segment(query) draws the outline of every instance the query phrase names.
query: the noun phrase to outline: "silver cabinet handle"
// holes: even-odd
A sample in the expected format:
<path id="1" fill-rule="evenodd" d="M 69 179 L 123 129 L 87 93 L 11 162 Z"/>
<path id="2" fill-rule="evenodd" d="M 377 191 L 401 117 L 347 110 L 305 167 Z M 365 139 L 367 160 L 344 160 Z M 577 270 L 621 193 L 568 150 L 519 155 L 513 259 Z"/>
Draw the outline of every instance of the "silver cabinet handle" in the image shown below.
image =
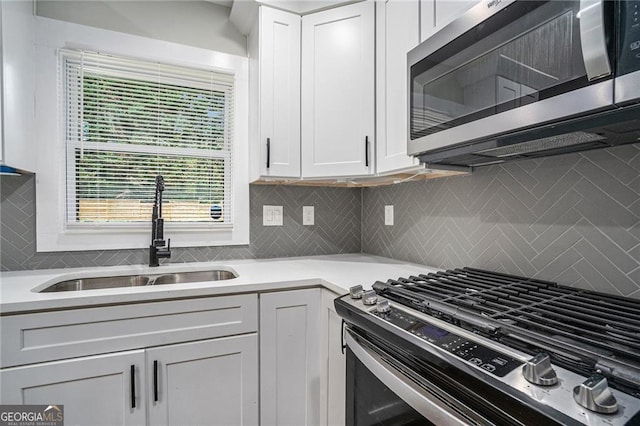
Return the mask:
<path id="1" fill-rule="evenodd" d="M 375 353 L 359 344 L 351 335 L 348 329 L 346 335 L 346 344 L 353 353 L 368 370 L 405 402 L 415 410 L 430 421 L 436 424 L 440 424 L 466 426 L 469 424 L 453 414 L 449 408 L 437 398 L 429 393 L 385 361 Z"/>
<path id="2" fill-rule="evenodd" d="M 603 7 L 603 0 L 580 0 L 580 10 L 578 14 L 580 33 L 581 45 L 585 67 L 589 81 L 610 75 L 612 73 L 607 51 L 605 35 Z"/>

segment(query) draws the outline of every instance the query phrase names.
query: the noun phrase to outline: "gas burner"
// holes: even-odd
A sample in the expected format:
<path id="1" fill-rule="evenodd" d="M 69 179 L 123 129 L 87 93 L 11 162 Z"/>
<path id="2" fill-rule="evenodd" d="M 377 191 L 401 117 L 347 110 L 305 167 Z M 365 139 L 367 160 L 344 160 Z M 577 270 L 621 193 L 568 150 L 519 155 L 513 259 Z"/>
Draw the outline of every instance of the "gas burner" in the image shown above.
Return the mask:
<path id="1" fill-rule="evenodd" d="M 640 301 L 563 286 L 551 282 L 470 268 L 463 268 L 376 283 L 373 287 L 377 293 L 396 302 L 420 309 L 424 313 L 496 340 L 505 339 L 521 342 L 520 349 L 532 354 L 539 350 L 543 350 L 583 374 L 598 363 L 614 365 L 622 360 L 630 360 L 625 366 L 634 375 L 640 378 Z M 613 325 L 614 321 L 625 326 Z M 612 374 L 616 374 L 616 368 L 612 368 Z"/>

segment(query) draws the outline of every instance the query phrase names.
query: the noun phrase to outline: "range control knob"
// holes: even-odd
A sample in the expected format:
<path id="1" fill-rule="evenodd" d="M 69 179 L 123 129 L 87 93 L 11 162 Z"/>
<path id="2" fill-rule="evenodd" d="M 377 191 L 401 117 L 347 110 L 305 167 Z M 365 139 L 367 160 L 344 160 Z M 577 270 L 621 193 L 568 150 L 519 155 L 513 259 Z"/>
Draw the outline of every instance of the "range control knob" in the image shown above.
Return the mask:
<path id="1" fill-rule="evenodd" d="M 591 411 L 607 414 L 615 413 L 618 409 L 618 404 L 610 389 L 606 378 L 599 374 L 594 374 L 581 384 L 573 389 L 574 400 L 581 406 Z"/>
<path id="2" fill-rule="evenodd" d="M 545 353 L 539 353 L 527 361 L 523 367 L 523 375 L 526 380 L 534 384 L 544 386 L 550 386 L 556 384 L 558 380 L 556 373 L 551 364 L 549 355 Z"/>
<path id="3" fill-rule="evenodd" d="M 362 285 L 358 285 L 350 287 L 349 292 L 351 300 L 352 299 L 361 299 L 363 295 L 363 289 Z"/>
<path id="4" fill-rule="evenodd" d="M 386 299 L 381 299 L 377 301 L 376 309 L 378 313 L 386 313 L 390 311 L 390 304 L 388 300 Z"/>
<path id="5" fill-rule="evenodd" d="M 375 305 L 377 301 L 377 295 L 374 290 L 367 290 L 369 291 L 365 291 L 362 297 L 364 305 Z"/>

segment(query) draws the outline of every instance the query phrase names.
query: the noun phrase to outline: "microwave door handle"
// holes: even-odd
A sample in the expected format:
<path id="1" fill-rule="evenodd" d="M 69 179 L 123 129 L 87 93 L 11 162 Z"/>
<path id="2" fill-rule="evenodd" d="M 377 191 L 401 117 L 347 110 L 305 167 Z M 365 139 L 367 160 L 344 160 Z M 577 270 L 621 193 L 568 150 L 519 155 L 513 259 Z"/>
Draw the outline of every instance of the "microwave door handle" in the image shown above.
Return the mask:
<path id="1" fill-rule="evenodd" d="M 578 12 L 581 47 L 587 76 L 589 81 L 608 76 L 612 73 L 608 55 L 605 36 L 604 13 L 603 6 L 604 0 L 580 0 L 580 11 Z"/>
<path id="2" fill-rule="evenodd" d="M 469 424 L 458 417 L 444 404 L 437 398 L 418 385 L 389 364 L 374 352 L 358 343 L 355 338 L 352 337 L 351 333 L 347 328 L 346 335 L 346 345 L 365 367 L 386 386 L 411 407 L 430 421 L 436 424 L 443 424 L 459 426 L 467 426 Z"/>

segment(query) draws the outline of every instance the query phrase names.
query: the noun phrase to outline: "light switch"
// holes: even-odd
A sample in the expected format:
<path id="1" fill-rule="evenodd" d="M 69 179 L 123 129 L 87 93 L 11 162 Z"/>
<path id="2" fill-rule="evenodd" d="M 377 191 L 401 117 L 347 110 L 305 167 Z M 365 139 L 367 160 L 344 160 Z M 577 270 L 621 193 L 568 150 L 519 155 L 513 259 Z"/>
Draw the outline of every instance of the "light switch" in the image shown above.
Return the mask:
<path id="1" fill-rule="evenodd" d="M 314 225 L 314 206 L 303 206 L 303 225 Z"/>
<path id="2" fill-rule="evenodd" d="M 389 226 L 393 226 L 394 224 L 394 206 L 392 205 L 385 205 L 385 225 Z"/>
<path id="3" fill-rule="evenodd" d="M 273 206 L 263 205 L 263 226 L 283 226 L 283 206 Z"/>

